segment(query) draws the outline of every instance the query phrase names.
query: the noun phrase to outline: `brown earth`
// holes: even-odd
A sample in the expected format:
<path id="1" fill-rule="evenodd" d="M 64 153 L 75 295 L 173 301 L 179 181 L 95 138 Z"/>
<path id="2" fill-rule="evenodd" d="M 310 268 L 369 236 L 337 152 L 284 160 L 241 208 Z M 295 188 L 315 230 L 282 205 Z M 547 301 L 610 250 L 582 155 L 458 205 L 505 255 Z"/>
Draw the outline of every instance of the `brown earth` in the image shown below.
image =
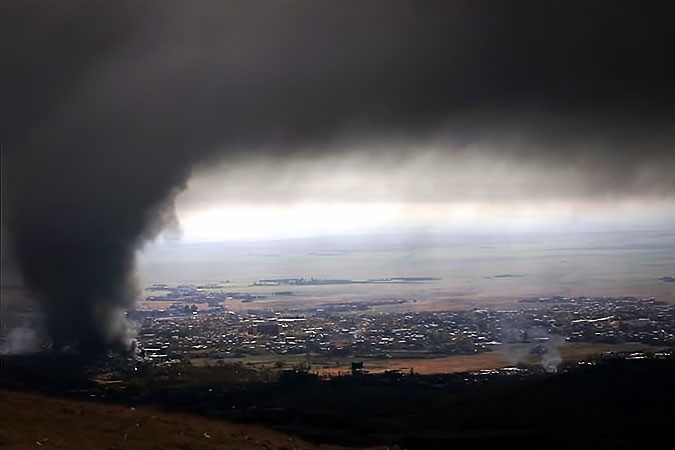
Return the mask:
<path id="1" fill-rule="evenodd" d="M 121 406 L 54 398 L 41 395 L 12 392 L 0 390 L 0 449 L 46 449 L 53 448 L 78 450 L 82 449 L 137 450 L 181 449 L 186 450 L 215 449 L 241 450 L 258 449 L 277 449 L 336 450 L 343 447 L 311 444 L 292 436 L 259 426 L 234 424 L 222 421 L 217 421 L 189 415 L 165 413 L 148 407 L 130 408 Z"/>
<path id="2" fill-rule="evenodd" d="M 458 355 L 429 358 L 364 359 L 364 369 L 372 373 L 380 373 L 386 370 L 399 370 L 406 372 L 412 368 L 415 373 L 422 374 L 457 373 L 501 368 L 523 363 L 529 365 L 538 365 L 542 356 L 530 354 L 531 344 L 515 344 L 507 351 L 498 349 L 494 351 L 470 355 Z M 661 348 L 638 343 L 611 344 L 577 343 L 567 343 L 558 349 L 564 361 L 573 362 L 595 357 L 605 352 L 627 352 L 656 351 Z M 348 364 L 335 367 L 317 370 L 322 375 L 336 375 L 349 373 L 351 368 Z"/>

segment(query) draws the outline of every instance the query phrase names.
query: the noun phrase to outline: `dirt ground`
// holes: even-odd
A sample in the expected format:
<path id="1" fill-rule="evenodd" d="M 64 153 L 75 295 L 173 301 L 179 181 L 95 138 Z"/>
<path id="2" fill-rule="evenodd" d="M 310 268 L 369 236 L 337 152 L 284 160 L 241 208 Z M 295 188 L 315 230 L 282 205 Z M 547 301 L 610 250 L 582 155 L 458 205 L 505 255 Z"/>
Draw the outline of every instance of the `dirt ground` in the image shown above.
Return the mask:
<path id="1" fill-rule="evenodd" d="M 258 426 L 239 425 L 182 414 L 171 414 L 144 407 L 134 408 L 69 400 L 31 394 L 12 392 L 0 390 L 0 449 L 83 449 L 137 450 L 182 449 L 189 450 L 212 449 L 244 450 L 261 449 L 277 449 L 336 450 L 343 447 L 310 444 L 295 437 Z"/>
<path id="2" fill-rule="evenodd" d="M 400 370 L 408 373 L 412 368 L 415 373 L 424 374 L 468 372 L 489 369 L 494 369 L 511 366 L 521 363 L 535 365 L 540 362 L 541 356 L 529 353 L 531 345 L 515 345 L 508 349 L 498 349 L 494 351 L 472 355 L 459 355 L 431 358 L 402 359 L 398 358 L 386 359 L 370 359 L 364 360 L 364 369 L 372 373 L 378 373 L 387 370 Z M 618 345 L 606 344 L 576 343 L 567 343 L 557 348 L 564 361 L 577 361 L 587 359 L 605 352 L 626 352 L 655 351 L 657 348 L 637 343 L 630 343 Z M 332 375 L 344 374 L 350 371 L 350 366 L 343 365 L 333 368 L 320 370 L 319 374 Z"/>

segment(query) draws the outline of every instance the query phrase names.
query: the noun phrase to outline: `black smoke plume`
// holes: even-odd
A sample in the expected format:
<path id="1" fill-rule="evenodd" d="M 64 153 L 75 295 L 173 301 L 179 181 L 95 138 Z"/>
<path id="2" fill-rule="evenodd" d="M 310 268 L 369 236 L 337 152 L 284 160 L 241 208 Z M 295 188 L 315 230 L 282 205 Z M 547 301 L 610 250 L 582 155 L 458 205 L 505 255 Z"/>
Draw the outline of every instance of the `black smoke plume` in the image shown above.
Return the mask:
<path id="1" fill-rule="evenodd" d="M 471 116 L 471 127 L 455 130 L 459 139 L 469 140 L 484 131 L 480 111 L 487 111 L 492 120 L 515 119 L 523 110 L 528 117 L 565 118 L 582 117 L 573 128 L 538 131 L 556 137 L 598 129 L 610 131 L 609 140 L 637 142 L 589 160 L 603 162 L 587 172 L 612 175 L 617 167 L 621 176 L 631 177 L 634 164 L 646 159 L 664 161 L 663 167 L 673 167 L 672 144 L 673 79 L 672 2 L 464 2 L 372 1 L 347 3 L 339 1 L 251 2 L 2 1 L 2 220 L 18 267 L 27 286 L 40 298 L 55 347 L 71 346 L 91 354 L 128 345 L 129 327 L 122 312 L 135 302 L 134 252 L 174 219 L 172 202 L 197 164 L 223 158 L 235 161 L 247 156 L 246 149 L 262 149 L 262 158 L 312 157 L 292 151 L 296 146 L 306 149 L 348 129 L 357 136 L 395 132 L 411 136 Z M 546 150 L 514 156 L 564 164 L 566 160 Z M 672 193 L 672 181 L 655 180 L 665 184 Z M 646 135 L 650 145 L 639 145 Z M 605 177 L 616 184 L 617 176 Z"/>

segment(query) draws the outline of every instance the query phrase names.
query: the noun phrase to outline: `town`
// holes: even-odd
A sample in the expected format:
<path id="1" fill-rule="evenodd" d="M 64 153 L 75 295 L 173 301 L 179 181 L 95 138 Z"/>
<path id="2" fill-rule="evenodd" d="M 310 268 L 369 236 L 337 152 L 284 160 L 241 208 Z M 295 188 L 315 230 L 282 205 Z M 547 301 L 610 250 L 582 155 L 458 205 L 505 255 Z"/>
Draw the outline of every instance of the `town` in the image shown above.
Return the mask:
<path id="1" fill-rule="evenodd" d="M 566 342 L 616 344 L 638 343 L 658 349 L 675 347 L 675 306 L 653 299 L 639 299 L 632 297 L 551 297 L 520 300 L 518 309 L 477 309 L 453 311 L 374 312 L 368 302 L 346 303 L 343 308 L 309 308 L 303 311 L 285 311 L 259 310 L 234 311 L 227 308 L 227 298 L 232 298 L 232 293 L 206 294 L 194 286 L 180 286 L 172 291 L 184 295 L 166 309 L 136 310 L 128 312 L 129 318 L 140 324 L 139 345 L 143 357 L 157 364 L 170 364 L 177 361 L 195 359 L 218 360 L 243 357 L 305 355 L 361 358 L 419 358 L 483 353 L 513 345 L 524 345 L 534 354 L 555 353 L 555 347 Z M 197 303 L 207 303 L 211 307 L 199 308 Z"/>

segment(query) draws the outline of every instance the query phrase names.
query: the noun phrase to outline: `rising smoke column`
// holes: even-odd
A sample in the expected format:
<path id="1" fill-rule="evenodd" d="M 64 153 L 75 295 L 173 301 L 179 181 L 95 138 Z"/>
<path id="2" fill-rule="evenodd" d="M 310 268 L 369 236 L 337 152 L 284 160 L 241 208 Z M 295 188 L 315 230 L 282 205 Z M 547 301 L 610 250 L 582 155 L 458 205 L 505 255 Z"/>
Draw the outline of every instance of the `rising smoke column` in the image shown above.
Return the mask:
<path id="1" fill-rule="evenodd" d="M 156 123 L 148 112 L 133 114 L 134 105 L 123 95 L 125 79 L 120 75 L 120 85 L 115 86 L 106 76 L 117 76 L 118 68 L 108 70 L 105 66 L 116 58 L 113 54 L 128 43 L 141 18 L 125 4 L 77 2 L 67 3 L 19 2 L 8 7 L 8 28 L 16 46 L 6 55 L 10 67 L 3 97 L 9 99 L 3 110 L 3 218 L 3 232 L 7 233 L 12 255 L 26 285 L 39 299 L 46 317 L 46 325 L 55 349 L 70 347 L 94 356 L 110 348 L 124 352 L 130 348 L 132 332 L 123 312 L 133 306 L 138 293 L 134 278 L 134 253 L 147 239 L 151 239 L 168 223 L 174 222 L 172 196 L 188 177 L 193 156 L 187 152 L 163 151 L 163 147 L 181 147 L 181 137 L 172 131 L 171 123 Z"/>
<path id="2" fill-rule="evenodd" d="M 311 150 L 347 129 L 358 136 L 423 133 L 471 113 L 471 128 L 455 130 L 459 139 L 469 143 L 483 131 L 482 109 L 497 118 L 513 118 L 522 108 L 550 118 L 591 117 L 577 127 L 544 133 L 541 149 L 508 156 L 561 165 L 570 164 L 600 140 L 602 151 L 585 160 L 602 164 L 569 167 L 580 172 L 588 188 L 608 194 L 635 175 L 643 160 L 657 161 L 657 172 L 638 188 L 672 193 L 674 182 L 661 176 L 674 165 L 671 145 L 672 75 L 671 7 L 668 2 L 652 2 L 642 9 L 638 2 L 616 2 L 611 5 L 580 3 L 567 8 L 541 6 L 541 2 L 479 4 L 446 2 L 421 6 L 416 2 L 370 2 L 346 7 L 342 2 L 259 3 L 255 2 L 157 2 L 27 1 L 3 2 L 2 152 L 2 222 L 24 281 L 41 301 L 54 347 L 72 346 L 91 354 L 128 346 L 130 331 L 123 314 L 137 295 L 134 277 L 134 252 L 173 221 L 173 197 L 182 189 L 196 165 L 216 159 L 247 159 L 247 149 L 265 148 L 256 155 L 266 160 L 315 157 Z M 574 154 L 561 158 L 552 151 L 562 132 L 579 139 L 598 122 L 616 136 L 594 136 Z M 632 144 L 616 152 L 603 144 L 620 141 L 626 129 Z M 482 156 L 500 157 L 498 148 Z M 650 145 L 639 145 L 646 134 Z"/>

